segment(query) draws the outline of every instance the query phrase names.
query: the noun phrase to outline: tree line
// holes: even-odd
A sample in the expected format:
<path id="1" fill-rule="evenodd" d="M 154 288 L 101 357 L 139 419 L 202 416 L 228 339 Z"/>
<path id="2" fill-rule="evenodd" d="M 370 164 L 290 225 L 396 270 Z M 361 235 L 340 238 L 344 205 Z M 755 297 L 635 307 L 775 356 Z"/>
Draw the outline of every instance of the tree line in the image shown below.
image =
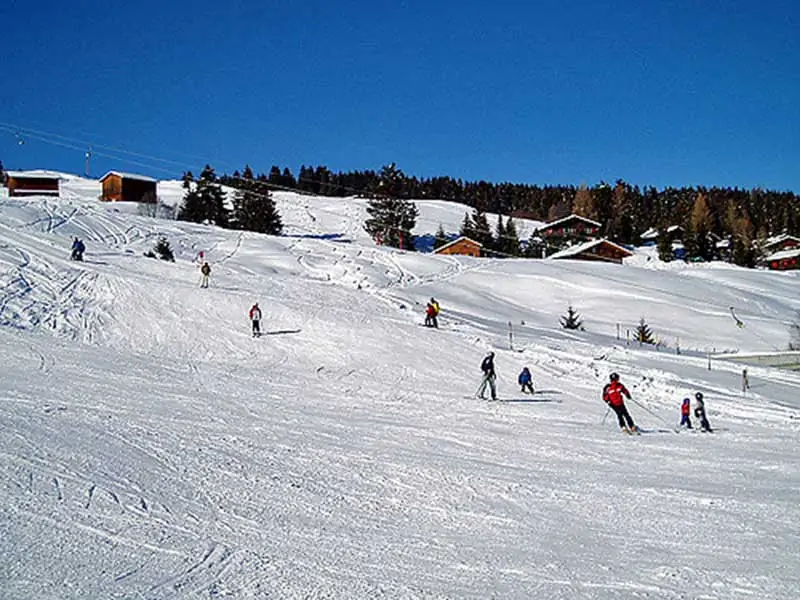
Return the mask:
<path id="1" fill-rule="evenodd" d="M 416 216 L 407 200 L 442 199 L 469 205 L 474 211 L 466 215 L 459 233 L 475 238 L 491 250 L 515 256 L 536 248 L 536 239 L 520 246 L 513 218 L 549 221 L 574 213 L 602 223 L 601 235 L 623 244 L 638 244 L 642 233 L 652 228 L 659 230 L 660 250 L 663 258 L 671 258 L 667 228 L 676 225 L 682 226 L 686 259 L 712 260 L 719 257 L 714 240 L 730 240 L 732 261 L 744 265 L 752 265 L 758 254 L 758 241 L 780 233 L 800 235 L 800 198 L 790 191 L 693 186 L 657 188 L 653 186 L 639 187 L 620 179 L 613 183 L 601 182 L 594 185 L 543 185 L 466 181 L 445 176 L 422 178 L 406 175 L 392 163 L 378 170 L 335 172 L 324 166 L 302 165 L 296 177 L 288 167 L 273 166 L 267 174 L 253 175 L 249 167 L 243 172 L 213 178 L 215 183 L 236 188 L 240 199 L 232 214 L 226 216 L 210 196 L 203 217 L 218 224 L 249 229 L 279 231 L 280 218 L 269 195 L 269 189 L 283 189 L 335 197 L 363 196 L 372 198 L 370 218 L 364 226 L 376 240 L 389 245 L 411 248 L 411 233 Z M 493 228 L 486 222 L 486 213 L 504 214 Z M 439 228 L 436 244 L 446 243 L 446 233 Z M 256 208 L 266 198 L 268 207 Z M 198 188 L 205 177 L 202 173 L 197 183 Z M 259 216 L 259 210 L 265 210 L 269 215 Z"/>
<path id="2" fill-rule="evenodd" d="M 183 174 L 184 198 L 177 216 L 177 219 L 199 223 L 210 223 L 222 227 L 276 235 L 282 232 L 283 225 L 270 191 L 266 174 L 255 175 L 250 167 L 246 166 L 241 174 L 236 170 L 232 176 L 218 177 L 211 165 L 206 165 L 197 179 L 190 171 Z M 223 185 L 235 188 L 230 204 L 226 200 L 226 194 Z"/>

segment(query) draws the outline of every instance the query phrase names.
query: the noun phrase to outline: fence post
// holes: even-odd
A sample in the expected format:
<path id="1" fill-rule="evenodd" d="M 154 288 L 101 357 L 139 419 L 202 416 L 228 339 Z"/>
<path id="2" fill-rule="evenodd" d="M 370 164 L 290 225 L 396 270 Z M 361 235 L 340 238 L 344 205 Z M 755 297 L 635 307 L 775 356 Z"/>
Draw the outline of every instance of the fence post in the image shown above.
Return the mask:
<path id="1" fill-rule="evenodd" d="M 509 334 L 509 344 L 510 350 L 513 350 L 513 333 L 512 322 L 510 321 L 508 322 Z"/>
<path id="2" fill-rule="evenodd" d="M 620 323 L 616 323 L 616 339 L 619 340 L 620 340 Z"/>
<path id="3" fill-rule="evenodd" d="M 680 349 L 680 343 L 679 338 L 680 337 L 676 338 L 676 354 L 679 355 L 681 354 Z"/>

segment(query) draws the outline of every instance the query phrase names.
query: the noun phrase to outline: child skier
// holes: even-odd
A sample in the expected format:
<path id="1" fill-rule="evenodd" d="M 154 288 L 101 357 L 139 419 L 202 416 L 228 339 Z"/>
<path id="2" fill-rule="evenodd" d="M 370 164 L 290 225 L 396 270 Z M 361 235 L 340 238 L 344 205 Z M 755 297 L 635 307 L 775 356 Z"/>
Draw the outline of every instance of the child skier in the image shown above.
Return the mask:
<path id="1" fill-rule="evenodd" d="M 211 270 L 210 265 L 205 261 L 201 267 L 201 288 L 208 288 L 209 284 L 209 279 Z"/>
<path id="2" fill-rule="evenodd" d="M 704 405 L 703 395 L 700 391 L 695 394 L 696 401 L 695 416 L 700 420 L 700 426 L 702 431 L 713 432 L 707 419 L 705 410 Z"/>
<path id="3" fill-rule="evenodd" d="M 617 416 L 620 427 L 625 433 L 638 433 L 639 429 L 634 423 L 624 403 L 624 397 L 631 398 L 630 394 L 626 387 L 619 381 L 619 375 L 616 373 L 610 373 L 610 382 L 605 385 L 603 391 L 603 399 L 614 412 Z"/>
<path id="4" fill-rule="evenodd" d="M 253 337 L 257 337 L 261 335 L 260 328 L 260 322 L 262 315 L 258 303 L 255 303 L 251 308 L 249 312 L 249 317 L 252 323 L 252 331 Z"/>
<path id="5" fill-rule="evenodd" d="M 520 374 L 519 373 L 518 382 L 521 387 L 521 392 L 524 393 L 529 392 L 530 394 L 534 394 L 534 389 L 532 383 L 532 376 L 528 368 L 529 367 L 524 367 Z"/>
<path id="6" fill-rule="evenodd" d="M 485 399 L 485 393 L 487 385 L 490 389 L 492 401 L 497 399 L 495 382 L 496 380 L 496 376 L 494 364 L 494 352 L 489 352 L 483 360 L 481 364 L 481 369 L 483 373 L 483 378 L 477 394 L 481 399 Z"/>
<path id="7" fill-rule="evenodd" d="M 686 397 L 688 398 L 684 398 L 681 407 L 681 419 L 679 427 L 683 427 L 685 425 L 688 429 L 692 429 L 692 426 L 690 418 L 690 398 Z"/>

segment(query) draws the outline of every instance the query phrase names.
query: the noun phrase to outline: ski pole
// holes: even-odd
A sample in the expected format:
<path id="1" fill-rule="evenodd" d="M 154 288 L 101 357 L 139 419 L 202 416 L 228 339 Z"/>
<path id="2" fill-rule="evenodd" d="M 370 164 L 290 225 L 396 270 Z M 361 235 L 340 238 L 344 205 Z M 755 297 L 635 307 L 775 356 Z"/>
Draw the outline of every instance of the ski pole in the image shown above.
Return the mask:
<path id="1" fill-rule="evenodd" d="M 654 416 L 660 420 L 668 426 L 671 427 L 670 422 L 660 415 L 654 412 L 642 404 L 632 398 L 629 399 L 638 406 L 650 414 Z"/>
<path id="2" fill-rule="evenodd" d="M 610 412 L 610 406 L 607 406 L 607 410 L 606 410 L 601 422 L 601 425 L 604 425 L 608 416 Z"/>

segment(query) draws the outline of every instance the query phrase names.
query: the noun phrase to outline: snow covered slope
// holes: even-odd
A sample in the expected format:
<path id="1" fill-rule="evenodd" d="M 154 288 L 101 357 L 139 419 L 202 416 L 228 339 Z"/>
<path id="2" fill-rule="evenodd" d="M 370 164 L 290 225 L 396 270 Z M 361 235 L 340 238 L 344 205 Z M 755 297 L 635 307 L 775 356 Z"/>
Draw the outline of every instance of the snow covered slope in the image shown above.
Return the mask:
<path id="1" fill-rule="evenodd" d="M 797 274 L 742 270 L 725 265 L 675 266 L 638 256 L 625 266 L 573 262 L 475 259 L 398 252 L 373 246 L 363 232 L 364 201 L 275 194 L 287 234 L 271 237 L 143 217 L 130 207 L 98 204 L 96 184 L 75 177 L 63 184 L 65 199 L 0 199 L 0 454 L 0 598 L 796 598 L 800 589 L 799 373 L 751 366 L 749 392 L 740 391 L 741 364 L 708 357 L 709 350 L 770 351 L 788 343 L 788 324 L 799 307 Z M 634 395 L 630 408 L 645 435 L 621 436 L 598 396 L 611 371 L 618 371 Z M 702 390 L 715 434 L 674 433 L 681 398 Z M 423 201 L 418 234 L 458 230 L 465 207 Z M 481 358 L 495 350 L 501 403 L 474 399 Z M 667 348 L 625 345 L 624 335 L 643 315 Z M 166 235 L 177 253 L 174 265 L 143 257 L 159 235 Z M 441 330 L 420 327 L 424 303 L 433 295 L 442 303 Z M 583 314 L 586 332 L 565 332 L 556 323 L 570 302 Z M 252 339 L 246 312 L 254 301 L 261 302 L 267 335 Z M 525 364 L 532 368 L 537 394 L 519 394 L 515 376 Z M 202 250 L 212 266 L 211 288 L 199 289 L 196 256 Z M 72 234 L 88 243 L 85 264 L 66 260 Z M 159 185 L 161 194 L 181 195 L 176 182 Z M 747 326 L 739 330 L 729 314 L 732 305 Z"/>

